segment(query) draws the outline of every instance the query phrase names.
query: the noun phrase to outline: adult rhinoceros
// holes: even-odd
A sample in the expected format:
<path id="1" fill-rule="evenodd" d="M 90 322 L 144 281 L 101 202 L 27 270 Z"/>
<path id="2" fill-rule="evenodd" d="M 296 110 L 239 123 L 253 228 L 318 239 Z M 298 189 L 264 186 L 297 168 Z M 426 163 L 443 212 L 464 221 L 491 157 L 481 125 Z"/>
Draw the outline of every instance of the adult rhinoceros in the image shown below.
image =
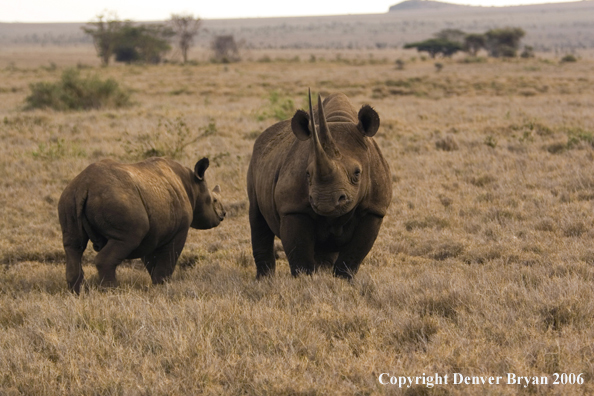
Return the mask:
<path id="1" fill-rule="evenodd" d="M 274 273 L 276 264 L 273 248 L 275 234 L 281 239 L 293 276 L 302 272 L 310 274 L 320 265 L 331 265 L 336 276 L 350 278 L 357 272 L 361 262 L 372 248 L 391 200 L 392 191 L 390 169 L 373 137 L 378 130 L 380 122 L 377 112 L 368 105 L 363 106 L 357 113 L 346 96 L 339 92 L 328 97 L 322 102 L 319 95 L 316 120 L 309 95 L 309 114 L 299 109 L 291 120 L 282 121 L 266 129 L 255 142 L 247 177 L 247 183 L 250 206 L 249 213 L 253 253 L 257 268 L 257 278 Z"/>
<path id="2" fill-rule="evenodd" d="M 84 276 L 80 261 L 89 239 L 97 253 L 95 261 L 101 283 L 105 285 L 116 285 L 116 268 L 124 259 L 141 258 L 150 274 L 154 284 L 161 283 L 173 273 L 178 258 L 184 246 L 189 228 L 207 229 L 218 226 L 225 216 L 225 211 L 220 199 L 220 189 L 218 185 L 210 193 L 203 175 L 209 165 L 209 160 L 204 158 L 197 162 L 193 171 L 172 160 L 160 158 L 153 158 L 134 164 L 123 164 L 110 160 L 103 160 L 90 165 L 71 181 L 61 195 L 58 208 L 66 259 L 66 277 L 70 289 L 78 293 Z"/>

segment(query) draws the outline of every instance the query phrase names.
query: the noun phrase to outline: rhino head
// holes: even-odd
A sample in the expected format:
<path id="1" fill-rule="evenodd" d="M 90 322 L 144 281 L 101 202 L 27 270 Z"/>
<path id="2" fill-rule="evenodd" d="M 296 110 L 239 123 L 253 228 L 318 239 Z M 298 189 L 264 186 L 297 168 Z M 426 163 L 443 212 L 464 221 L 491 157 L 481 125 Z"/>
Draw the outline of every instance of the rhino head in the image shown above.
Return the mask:
<path id="1" fill-rule="evenodd" d="M 365 137 L 373 137 L 379 128 L 380 121 L 377 112 L 367 105 L 362 107 L 357 116 L 359 122 L 334 122 L 328 123 L 325 116 L 321 96 L 318 94 L 318 120 L 319 132 L 316 127 L 310 92 L 309 97 L 309 114 L 302 110 L 298 110 L 292 119 L 291 124 L 292 131 L 299 140 L 303 141 L 310 140 L 311 144 L 305 174 L 307 180 L 309 199 L 312 209 L 319 215 L 329 217 L 336 217 L 346 214 L 356 207 L 369 188 L 369 162 L 367 144 Z M 333 135 L 340 136 L 339 144 L 334 140 Z"/>
<path id="2" fill-rule="evenodd" d="M 220 185 L 216 185 L 212 191 L 209 191 L 204 176 L 206 170 L 209 166 L 209 162 L 208 158 L 204 158 L 196 163 L 194 170 L 194 194 L 195 200 L 194 204 L 193 219 L 190 227 L 198 229 L 207 229 L 215 227 L 226 217 L 226 212 L 221 197 Z"/>

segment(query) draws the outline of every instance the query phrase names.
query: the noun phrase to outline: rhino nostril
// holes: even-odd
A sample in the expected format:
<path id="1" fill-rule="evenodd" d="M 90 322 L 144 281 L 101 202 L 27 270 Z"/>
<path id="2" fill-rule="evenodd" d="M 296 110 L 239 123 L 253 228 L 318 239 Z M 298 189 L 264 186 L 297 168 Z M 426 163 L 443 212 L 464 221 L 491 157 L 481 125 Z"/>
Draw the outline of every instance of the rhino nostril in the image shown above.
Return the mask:
<path id="1" fill-rule="evenodd" d="M 346 195 L 345 194 L 341 194 L 339 198 L 338 199 L 338 203 L 341 204 L 345 203 L 347 199 Z"/>

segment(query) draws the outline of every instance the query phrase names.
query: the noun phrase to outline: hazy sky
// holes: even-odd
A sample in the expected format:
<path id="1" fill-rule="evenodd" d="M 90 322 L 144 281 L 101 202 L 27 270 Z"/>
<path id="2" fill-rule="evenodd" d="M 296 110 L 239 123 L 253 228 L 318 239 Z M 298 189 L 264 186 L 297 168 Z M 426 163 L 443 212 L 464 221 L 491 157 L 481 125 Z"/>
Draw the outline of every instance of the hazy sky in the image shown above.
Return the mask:
<path id="1" fill-rule="evenodd" d="M 143 21 L 167 19 L 171 13 L 189 12 L 206 19 L 285 16 L 326 15 L 373 13 L 385 13 L 390 6 L 400 2 L 400 0 L 362 0 L 355 1 L 333 0 L 217 0 L 200 1 L 192 0 L 99 0 L 95 1 L 75 0 L 0 0 L 0 22 L 86 22 L 106 10 L 115 11 L 119 18 Z M 575 1 L 569 0 L 448 0 L 453 3 L 489 6 L 496 6 L 541 3 L 548 2 Z"/>

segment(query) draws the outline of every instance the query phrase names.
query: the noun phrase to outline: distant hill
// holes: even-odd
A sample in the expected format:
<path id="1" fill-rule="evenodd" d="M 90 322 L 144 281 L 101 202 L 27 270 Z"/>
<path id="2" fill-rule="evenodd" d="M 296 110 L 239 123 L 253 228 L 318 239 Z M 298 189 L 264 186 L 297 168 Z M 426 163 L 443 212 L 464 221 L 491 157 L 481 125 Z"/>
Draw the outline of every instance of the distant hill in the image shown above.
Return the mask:
<path id="1" fill-rule="evenodd" d="M 509 26 L 520 27 L 526 31 L 522 44 L 533 46 L 538 51 L 557 51 L 564 52 L 594 49 L 594 0 L 504 7 L 485 7 L 457 5 L 441 1 L 407 0 L 390 8 L 391 12 L 379 14 L 233 19 L 212 19 L 203 21 L 203 29 L 195 40 L 195 45 L 208 49 L 213 38 L 218 35 L 234 35 L 236 40 L 243 42 L 245 49 L 285 48 L 289 49 L 328 48 L 341 50 L 371 48 L 400 48 L 406 43 L 424 40 L 445 28 L 458 29 L 468 33 L 482 33 L 490 29 Z M 0 52 L 8 46 L 81 45 L 92 46 L 92 40 L 80 29 L 85 23 L 0 23 Z"/>
<path id="2" fill-rule="evenodd" d="M 428 0 L 407 0 L 400 3 L 394 5 L 389 8 L 389 12 L 394 12 L 406 10 L 436 10 L 458 8 L 469 8 L 473 6 L 461 5 L 438 1 Z"/>

